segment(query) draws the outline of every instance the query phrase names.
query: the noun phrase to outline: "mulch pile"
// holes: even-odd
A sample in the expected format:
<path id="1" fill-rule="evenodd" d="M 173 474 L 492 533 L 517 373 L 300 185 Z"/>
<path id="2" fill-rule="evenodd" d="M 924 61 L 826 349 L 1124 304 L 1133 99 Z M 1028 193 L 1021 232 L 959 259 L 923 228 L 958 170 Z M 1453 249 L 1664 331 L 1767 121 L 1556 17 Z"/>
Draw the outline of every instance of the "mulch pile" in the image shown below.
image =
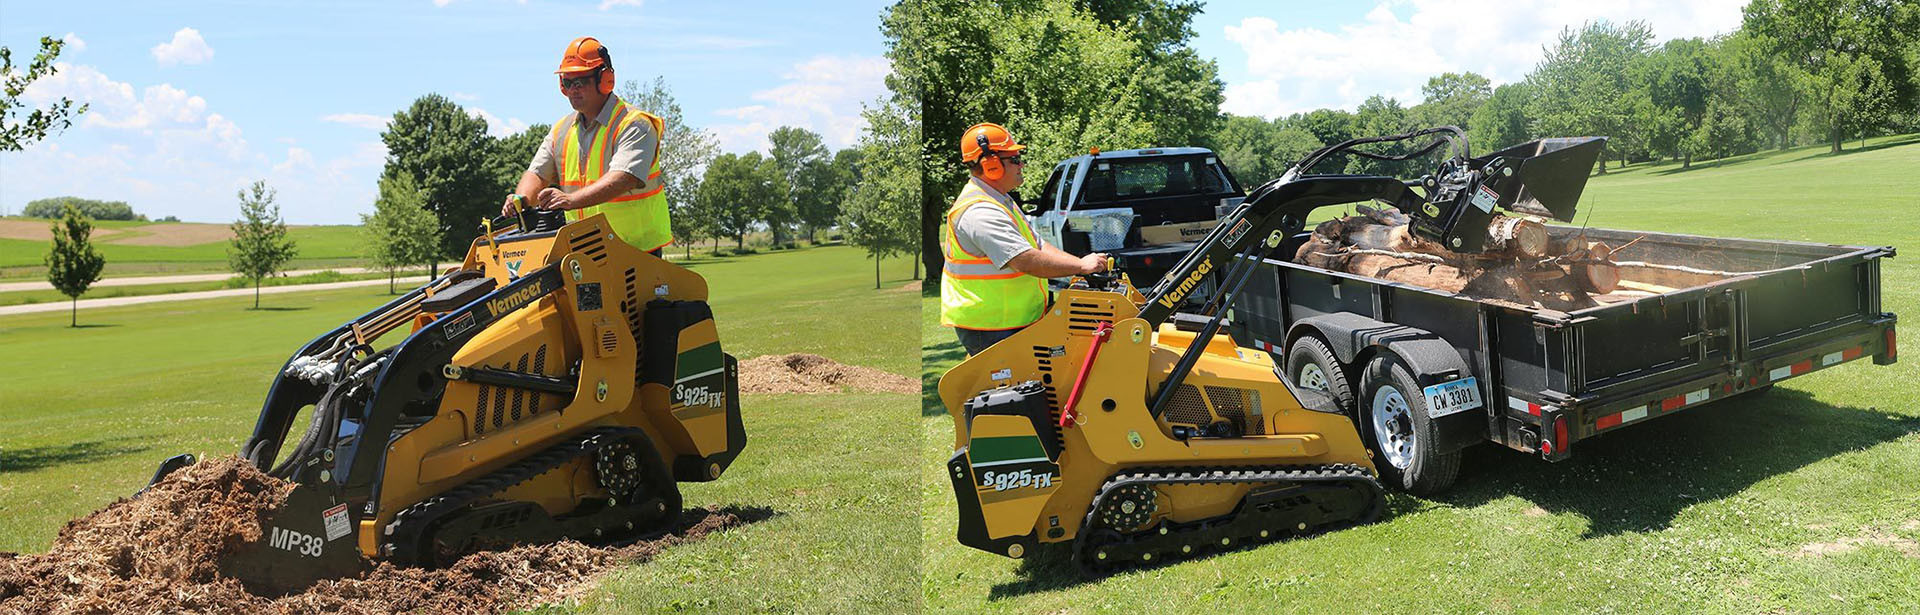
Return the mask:
<path id="1" fill-rule="evenodd" d="M 740 367 L 739 388 L 742 393 L 839 393 L 844 388 L 862 392 L 917 393 L 920 389 L 920 383 L 912 378 L 868 367 L 844 365 L 818 355 L 797 353 L 781 355 L 764 355 L 745 360 Z"/>
<path id="2" fill-rule="evenodd" d="M 123 499 L 65 526 L 47 554 L 28 555 L 0 552 L 0 613 L 233 613 L 385 613 L 460 614 L 497 612 L 567 599 L 588 590 L 600 574 L 622 564 L 647 561 L 670 546 L 698 540 L 708 534 L 753 521 L 756 512 L 700 508 L 684 512 L 678 529 L 664 536 L 619 547 L 593 547 L 570 541 L 474 554 L 445 569 L 402 568 L 383 563 L 356 578 L 323 581 L 300 593 L 279 597 L 250 594 L 237 580 L 218 574 L 220 556 L 260 537 L 262 517 L 282 504 L 292 485 L 267 476 L 237 457 L 213 458 L 178 471 L 137 498 Z"/>

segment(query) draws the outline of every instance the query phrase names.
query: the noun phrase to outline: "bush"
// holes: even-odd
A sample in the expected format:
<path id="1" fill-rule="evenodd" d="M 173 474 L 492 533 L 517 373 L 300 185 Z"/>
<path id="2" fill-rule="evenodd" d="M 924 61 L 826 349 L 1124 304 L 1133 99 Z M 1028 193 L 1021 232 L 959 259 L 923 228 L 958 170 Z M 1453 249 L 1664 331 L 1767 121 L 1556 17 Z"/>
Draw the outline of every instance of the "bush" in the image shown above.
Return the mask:
<path id="1" fill-rule="evenodd" d="M 64 196 L 30 201 L 21 212 L 23 216 L 49 219 L 60 217 L 62 208 L 70 203 L 88 217 L 97 220 L 145 220 L 144 216 L 137 215 L 126 202 L 116 201 L 102 201 Z"/>

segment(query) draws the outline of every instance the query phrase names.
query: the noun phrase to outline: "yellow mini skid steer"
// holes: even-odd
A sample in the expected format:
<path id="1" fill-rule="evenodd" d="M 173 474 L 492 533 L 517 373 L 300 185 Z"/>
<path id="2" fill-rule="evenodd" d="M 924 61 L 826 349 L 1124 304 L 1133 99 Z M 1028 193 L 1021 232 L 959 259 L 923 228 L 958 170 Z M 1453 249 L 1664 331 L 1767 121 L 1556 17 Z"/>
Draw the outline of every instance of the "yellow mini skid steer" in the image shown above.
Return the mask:
<path id="1" fill-rule="evenodd" d="M 1331 395 L 1283 380 L 1270 354 L 1241 346 L 1220 330 L 1230 305 L 1259 261 L 1303 229 L 1308 213 L 1323 206 L 1378 200 L 1412 213 L 1415 231 L 1464 252 L 1479 252 L 1493 208 L 1529 198 L 1555 207 L 1576 202 L 1601 139 L 1548 139 L 1469 159 L 1460 129 L 1446 127 L 1354 141 L 1316 151 L 1287 174 L 1257 189 L 1144 295 L 1122 277 L 1099 275 L 1078 278 L 1058 292 L 1040 320 L 952 368 L 939 381 L 938 393 L 954 421 L 956 438 L 946 470 L 958 505 L 958 541 L 968 546 L 1017 559 L 1046 543 L 1073 542 L 1073 558 L 1095 575 L 1123 566 L 1150 565 L 1257 542 L 1369 522 L 1381 512 L 1384 498 L 1371 457 L 1348 413 Z M 1420 151 L 1400 157 L 1354 154 L 1394 160 L 1412 159 L 1450 141 L 1459 146 L 1435 173 L 1413 181 L 1381 176 L 1303 174 L 1320 159 L 1365 143 L 1408 140 L 1429 135 L 1443 137 Z"/>
<path id="2" fill-rule="evenodd" d="M 420 566 L 443 566 L 470 552 L 557 540 L 620 541 L 671 528 L 682 510 L 677 481 L 715 481 L 747 443 L 738 405 L 736 361 L 722 351 L 702 276 L 623 243 L 600 215 L 567 224 L 558 212 L 523 212 L 517 221 L 502 218 L 475 241 L 460 268 L 313 340 L 292 356 L 275 379 L 255 428 L 239 455 L 269 474 L 296 483 L 288 502 L 265 519 L 262 536 L 220 562 L 222 571 L 260 592 L 282 593 L 362 570 L 370 560 Z M 312 421 L 289 455 L 280 456 L 282 445 L 301 410 L 310 410 Z M 183 455 L 164 462 L 154 481 L 193 460 Z"/>

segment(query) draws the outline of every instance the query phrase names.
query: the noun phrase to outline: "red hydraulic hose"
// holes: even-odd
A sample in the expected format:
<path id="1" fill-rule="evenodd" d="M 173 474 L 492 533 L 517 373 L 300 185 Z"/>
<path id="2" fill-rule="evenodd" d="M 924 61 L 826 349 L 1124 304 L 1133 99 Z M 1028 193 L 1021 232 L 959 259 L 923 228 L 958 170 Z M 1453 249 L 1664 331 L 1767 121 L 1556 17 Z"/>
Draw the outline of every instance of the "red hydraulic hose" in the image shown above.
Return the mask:
<path id="1" fill-rule="evenodd" d="M 1101 322 L 1093 333 L 1093 339 L 1090 344 L 1066 403 L 1062 408 L 1059 427 L 1064 429 L 1069 423 L 1074 413 L 1074 409 L 1081 395 L 1086 379 L 1103 343 L 1110 337 L 1112 330 L 1112 322 Z"/>

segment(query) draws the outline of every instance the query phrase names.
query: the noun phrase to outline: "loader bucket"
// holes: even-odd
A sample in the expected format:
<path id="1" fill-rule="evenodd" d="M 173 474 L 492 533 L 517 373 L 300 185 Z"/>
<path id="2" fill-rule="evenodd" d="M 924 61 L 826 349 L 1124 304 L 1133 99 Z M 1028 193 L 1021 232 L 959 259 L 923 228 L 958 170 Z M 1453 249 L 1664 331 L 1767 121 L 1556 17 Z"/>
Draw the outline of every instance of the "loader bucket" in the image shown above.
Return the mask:
<path id="1" fill-rule="evenodd" d="M 220 574 L 239 580 L 251 592 L 262 595 L 279 596 L 303 590 L 320 580 L 353 577 L 371 567 L 362 557 L 356 543 L 358 520 L 348 503 L 329 494 L 330 489 L 300 483 L 290 494 L 284 505 L 269 512 L 262 519 L 260 537 L 252 542 L 234 548 L 219 561 Z"/>
<path id="2" fill-rule="evenodd" d="M 1479 167 L 1496 158 L 1503 158 L 1517 171 L 1512 177 L 1490 180 L 1491 187 L 1501 195 L 1499 206 L 1516 212 L 1549 217 L 1562 221 L 1572 222 L 1578 202 L 1593 166 L 1598 159 L 1606 142 L 1607 137 L 1569 137 L 1540 139 L 1509 147 L 1493 153 L 1474 158 L 1472 167 Z M 1517 183 L 1519 190 L 1511 189 Z"/>

